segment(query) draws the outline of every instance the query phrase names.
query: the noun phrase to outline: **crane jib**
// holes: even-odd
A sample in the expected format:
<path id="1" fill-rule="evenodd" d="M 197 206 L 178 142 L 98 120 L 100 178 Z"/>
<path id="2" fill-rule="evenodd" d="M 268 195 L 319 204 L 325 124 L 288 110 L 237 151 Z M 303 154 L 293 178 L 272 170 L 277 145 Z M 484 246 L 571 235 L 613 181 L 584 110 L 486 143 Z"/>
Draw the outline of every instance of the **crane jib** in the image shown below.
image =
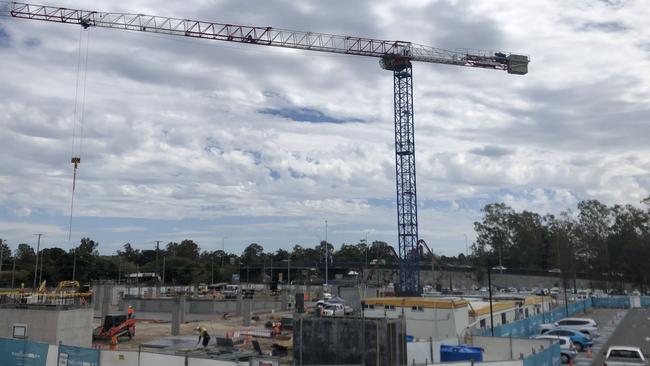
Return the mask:
<path id="1" fill-rule="evenodd" d="M 405 57 L 412 61 L 481 68 L 507 71 L 514 74 L 526 74 L 529 61 L 528 56 L 492 51 L 470 50 L 453 51 L 401 41 L 337 35 L 323 33 L 289 30 L 270 27 L 258 27 L 138 14 L 93 11 L 10 2 L 10 13 L 12 17 L 64 23 L 78 24 L 86 28 L 91 26 L 157 33 L 198 38 L 316 51 L 382 58 L 389 56 Z"/>

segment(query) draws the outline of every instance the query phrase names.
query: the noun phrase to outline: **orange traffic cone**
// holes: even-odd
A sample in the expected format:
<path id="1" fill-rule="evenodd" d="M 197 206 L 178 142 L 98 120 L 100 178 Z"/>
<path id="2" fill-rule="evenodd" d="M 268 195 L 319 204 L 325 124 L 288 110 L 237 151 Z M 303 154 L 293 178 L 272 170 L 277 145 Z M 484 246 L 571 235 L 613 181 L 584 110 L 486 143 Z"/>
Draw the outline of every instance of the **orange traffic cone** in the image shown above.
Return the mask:
<path id="1" fill-rule="evenodd" d="M 589 359 L 592 359 L 593 357 L 592 351 L 590 346 L 587 351 L 587 355 L 585 356 Z"/>

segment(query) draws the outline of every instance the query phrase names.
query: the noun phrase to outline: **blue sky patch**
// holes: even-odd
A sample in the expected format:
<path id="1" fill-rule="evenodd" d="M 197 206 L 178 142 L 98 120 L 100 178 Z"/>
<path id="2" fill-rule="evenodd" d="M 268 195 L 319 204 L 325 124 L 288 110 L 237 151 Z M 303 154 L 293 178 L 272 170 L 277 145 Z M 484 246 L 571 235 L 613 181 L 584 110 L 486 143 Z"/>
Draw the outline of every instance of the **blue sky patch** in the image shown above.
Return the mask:
<path id="1" fill-rule="evenodd" d="M 281 108 L 265 108 L 258 111 L 259 113 L 277 116 L 299 122 L 322 123 L 340 123 L 363 122 L 363 120 L 356 118 L 338 118 L 328 115 L 317 109 L 304 107 L 283 107 Z"/>

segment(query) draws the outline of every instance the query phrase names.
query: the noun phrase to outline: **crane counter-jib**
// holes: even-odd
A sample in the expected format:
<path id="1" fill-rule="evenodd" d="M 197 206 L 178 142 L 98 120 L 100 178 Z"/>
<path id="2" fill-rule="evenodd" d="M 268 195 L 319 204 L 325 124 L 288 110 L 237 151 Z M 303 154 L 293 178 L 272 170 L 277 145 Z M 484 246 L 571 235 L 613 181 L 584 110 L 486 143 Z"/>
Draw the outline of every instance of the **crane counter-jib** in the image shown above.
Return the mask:
<path id="1" fill-rule="evenodd" d="M 527 56 L 498 52 L 474 51 L 452 51 L 403 41 L 387 40 L 291 30 L 269 27 L 259 27 L 139 14 L 96 11 L 13 2 L 0 2 L 6 5 L 6 11 L 11 17 L 81 25 L 85 27 L 99 27 L 166 34 L 172 35 L 288 48 L 382 58 L 389 57 L 399 57 L 414 61 L 502 70 L 517 74 L 526 74 L 529 60 Z"/>

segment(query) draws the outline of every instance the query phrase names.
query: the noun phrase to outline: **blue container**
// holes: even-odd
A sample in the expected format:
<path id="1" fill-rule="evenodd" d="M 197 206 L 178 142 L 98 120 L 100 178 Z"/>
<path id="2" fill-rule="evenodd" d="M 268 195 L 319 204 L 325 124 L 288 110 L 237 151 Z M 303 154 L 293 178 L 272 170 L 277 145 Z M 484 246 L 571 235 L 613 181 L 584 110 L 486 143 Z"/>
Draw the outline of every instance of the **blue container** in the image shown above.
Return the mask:
<path id="1" fill-rule="evenodd" d="M 478 362 L 482 361 L 482 355 L 483 349 L 479 347 L 474 347 L 466 345 L 460 345 L 458 346 L 441 344 L 440 349 L 441 362 L 462 361 L 468 361 L 473 360 Z"/>
<path id="2" fill-rule="evenodd" d="M 414 341 L 414 337 L 411 335 L 406 335 L 406 342 L 412 342 Z"/>

